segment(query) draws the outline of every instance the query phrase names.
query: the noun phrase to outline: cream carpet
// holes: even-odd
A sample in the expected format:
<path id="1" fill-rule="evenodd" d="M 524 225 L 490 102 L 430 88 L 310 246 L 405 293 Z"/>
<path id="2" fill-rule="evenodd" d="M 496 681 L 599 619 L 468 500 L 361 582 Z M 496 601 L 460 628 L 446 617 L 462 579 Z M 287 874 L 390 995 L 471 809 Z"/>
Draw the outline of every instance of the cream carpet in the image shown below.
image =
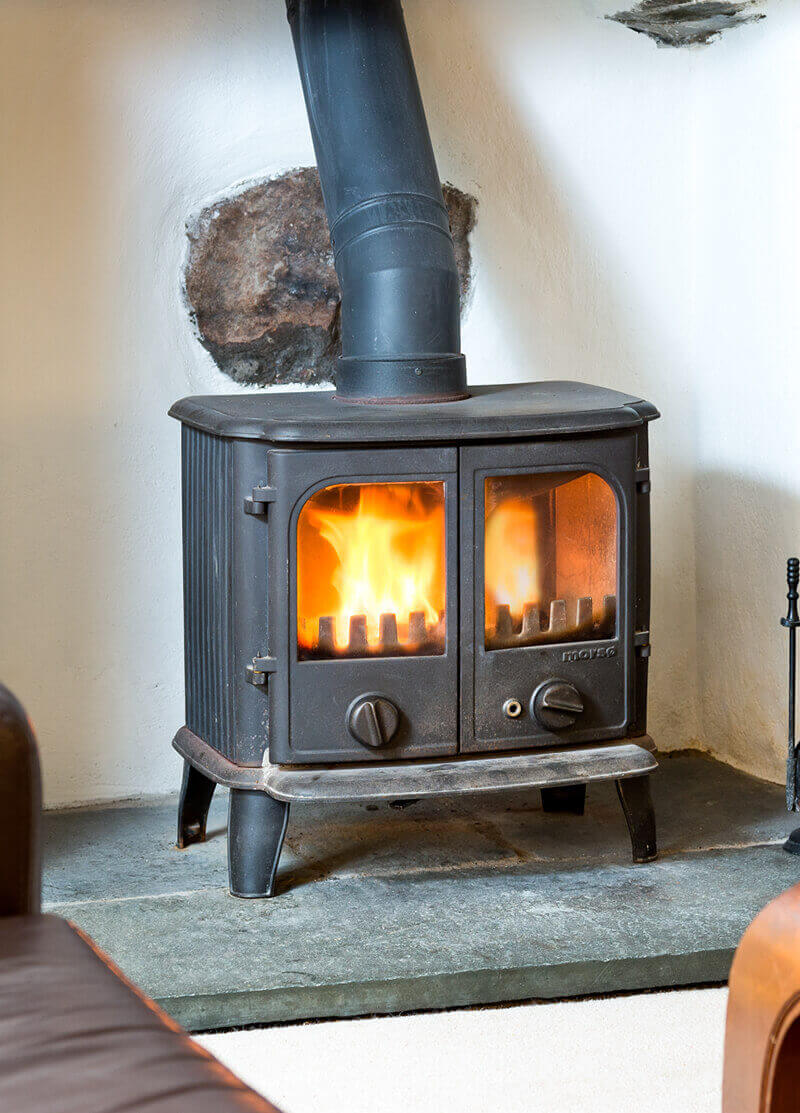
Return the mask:
<path id="1" fill-rule="evenodd" d="M 702 989 L 576 1001 L 301 1024 L 200 1036 L 197 1040 L 286 1113 L 457 1113 L 623 1113 L 719 1113 L 726 990 Z"/>

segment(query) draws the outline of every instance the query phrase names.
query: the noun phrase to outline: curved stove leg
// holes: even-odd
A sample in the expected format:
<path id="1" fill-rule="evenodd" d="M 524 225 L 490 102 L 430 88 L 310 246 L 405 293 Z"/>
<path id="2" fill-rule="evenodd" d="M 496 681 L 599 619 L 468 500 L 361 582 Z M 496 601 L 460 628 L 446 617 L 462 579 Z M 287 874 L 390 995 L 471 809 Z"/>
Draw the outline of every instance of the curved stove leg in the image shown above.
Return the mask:
<path id="1" fill-rule="evenodd" d="M 205 841 L 207 816 L 215 788 L 215 783 L 193 767 L 188 761 L 184 761 L 184 769 L 178 809 L 177 847 L 183 849 L 194 843 Z"/>
<path id="2" fill-rule="evenodd" d="M 235 896 L 247 898 L 270 897 L 274 895 L 275 877 L 289 817 L 289 804 L 275 799 L 262 791 L 231 789 L 230 794 L 228 833 L 228 860 L 230 893 Z"/>
<path id="3" fill-rule="evenodd" d="M 648 774 L 615 781 L 616 787 L 628 827 L 632 844 L 633 862 L 644 863 L 654 860 L 658 856 L 655 819 Z"/>

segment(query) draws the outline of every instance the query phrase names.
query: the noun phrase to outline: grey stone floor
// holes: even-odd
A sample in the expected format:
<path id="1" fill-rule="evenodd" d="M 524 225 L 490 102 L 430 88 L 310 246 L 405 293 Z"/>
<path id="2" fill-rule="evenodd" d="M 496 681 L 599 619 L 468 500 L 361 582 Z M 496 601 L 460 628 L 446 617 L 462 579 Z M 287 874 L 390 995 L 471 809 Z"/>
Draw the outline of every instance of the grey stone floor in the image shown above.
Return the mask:
<path id="1" fill-rule="evenodd" d="M 800 862 L 780 847 L 791 826 L 781 787 L 758 781 L 695 753 L 665 756 L 653 782 L 662 857 L 650 865 L 631 865 L 627 830 L 612 785 L 591 787 L 585 817 L 543 814 L 537 793 L 465 798 L 406 806 L 342 805 L 294 807 L 281 865 L 279 895 L 268 902 L 231 899 L 226 888 L 225 793 L 212 804 L 208 842 L 181 852 L 174 848 L 175 800 L 48 813 L 45 822 L 45 901 L 48 909 L 72 920 L 89 933 L 135 982 L 192 1031 L 309 1018 L 381 1013 L 724 981 L 736 944 L 748 922 L 767 901 L 800 880 Z"/>

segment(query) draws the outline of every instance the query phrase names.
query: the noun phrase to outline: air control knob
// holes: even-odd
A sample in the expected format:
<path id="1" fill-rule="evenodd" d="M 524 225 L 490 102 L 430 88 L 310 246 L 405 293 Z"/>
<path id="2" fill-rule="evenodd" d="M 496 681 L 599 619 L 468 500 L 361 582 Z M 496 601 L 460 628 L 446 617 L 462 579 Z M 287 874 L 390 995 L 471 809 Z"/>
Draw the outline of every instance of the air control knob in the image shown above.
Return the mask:
<path id="1" fill-rule="evenodd" d="M 536 690 L 531 698 L 531 714 L 542 727 L 550 731 L 564 730 L 574 725 L 578 717 L 584 710 L 583 700 L 575 686 L 565 681 L 552 680 L 544 683 Z"/>
<path id="2" fill-rule="evenodd" d="M 398 708 L 388 698 L 372 695 L 357 698 L 349 708 L 347 716 L 347 726 L 353 737 L 363 745 L 373 748 L 378 748 L 390 742 L 397 731 L 400 719 Z"/>

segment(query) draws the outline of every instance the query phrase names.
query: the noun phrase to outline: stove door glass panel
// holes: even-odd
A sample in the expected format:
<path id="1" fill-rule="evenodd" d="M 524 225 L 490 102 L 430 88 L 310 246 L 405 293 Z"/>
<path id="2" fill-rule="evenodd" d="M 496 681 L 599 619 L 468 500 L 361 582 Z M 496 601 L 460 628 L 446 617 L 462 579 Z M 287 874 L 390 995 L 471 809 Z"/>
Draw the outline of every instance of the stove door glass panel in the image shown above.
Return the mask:
<path id="1" fill-rule="evenodd" d="M 616 637 L 617 545 L 617 501 L 607 481 L 591 471 L 503 475 L 486 477 L 484 527 L 485 649 L 490 650 L 553 643 L 574 642 Z"/>
<path id="2" fill-rule="evenodd" d="M 299 660 L 443 655 L 446 643 L 446 588 L 445 495 L 443 482 L 412 481 L 392 483 L 376 482 L 337 484 L 315 492 L 302 507 L 297 523 L 297 639 Z"/>

